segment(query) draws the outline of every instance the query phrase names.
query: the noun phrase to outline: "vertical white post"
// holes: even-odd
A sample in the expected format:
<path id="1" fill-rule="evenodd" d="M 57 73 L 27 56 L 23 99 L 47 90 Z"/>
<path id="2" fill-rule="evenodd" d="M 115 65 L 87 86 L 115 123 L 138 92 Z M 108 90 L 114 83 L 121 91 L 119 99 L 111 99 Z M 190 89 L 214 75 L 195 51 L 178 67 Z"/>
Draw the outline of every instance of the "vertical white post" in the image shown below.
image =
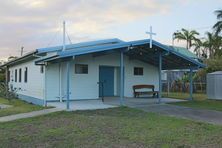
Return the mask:
<path id="1" fill-rule="evenodd" d="M 6 85 L 5 89 L 6 93 L 6 97 L 8 97 L 9 85 L 9 78 L 10 80 L 9 72 L 9 68 L 10 67 L 6 66 L 5 73 L 6 78 L 5 81 L 5 87 Z"/>
<path id="2" fill-rule="evenodd" d="M 44 95 L 44 106 L 47 106 L 47 97 L 46 99 L 47 95 L 47 85 L 46 80 L 47 82 L 47 77 L 46 72 L 47 68 L 46 65 L 48 64 L 45 64 L 44 69 L 44 79 L 43 77 L 44 81 L 43 80 L 44 84 L 44 93 L 43 91 Z"/>
<path id="3" fill-rule="evenodd" d="M 69 103 L 70 97 L 70 89 L 69 91 L 70 87 L 69 83 L 70 81 L 70 61 L 67 61 L 67 85 L 66 94 L 67 98 L 66 103 L 66 108 L 68 112 L 70 109 L 70 101 Z"/>
<path id="4" fill-rule="evenodd" d="M 62 64 L 60 61 L 59 66 L 59 94 L 60 102 L 62 102 Z"/>
<path id="5" fill-rule="evenodd" d="M 120 105 L 123 105 L 124 101 L 123 103 L 124 95 L 124 57 L 123 52 L 124 51 L 120 50 Z"/>
<path id="6" fill-rule="evenodd" d="M 70 101 L 69 103 L 70 97 L 70 84 L 69 86 L 70 78 L 70 61 L 67 61 L 66 67 L 67 71 L 66 70 L 67 74 L 66 72 L 67 76 L 67 80 L 66 78 L 67 83 L 66 90 L 66 108 L 68 112 L 70 109 Z M 65 25 L 65 21 L 63 21 L 63 51 L 66 50 L 65 34 L 65 29 L 66 31 Z M 61 67 L 60 70 L 61 72 Z M 60 84 L 61 86 L 61 83 Z"/>
<path id="7" fill-rule="evenodd" d="M 190 68 L 190 75 L 189 73 L 190 81 L 190 100 L 193 100 L 193 70 L 194 69 Z"/>
<path id="8" fill-rule="evenodd" d="M 168 70 L 167 71 L 167 96 L 169 96 L 170 88 L 169 73 L 171 72 Z"/>
<path id="9" fill-rule="evenodd" d="M 162 79 L 161 75 L 162 67 L 162 55 L 160 51 L 159 56 L 159 90 L 158 99 L 158 103 L 161 103 L 162 93 Z"/>
<path id="10" fill-rule="evenodd" d="M 59 97 L 61 103 L 62 101 L 62 65 L 60 61 L 59 66 Z M 65 29 L 66 31 L 65 21 L 63 21 L 63 46 L 62 50 L 64 51 L 66 47 L 66 46 L 65 43 L 66 45 L 65 38 Z"/>

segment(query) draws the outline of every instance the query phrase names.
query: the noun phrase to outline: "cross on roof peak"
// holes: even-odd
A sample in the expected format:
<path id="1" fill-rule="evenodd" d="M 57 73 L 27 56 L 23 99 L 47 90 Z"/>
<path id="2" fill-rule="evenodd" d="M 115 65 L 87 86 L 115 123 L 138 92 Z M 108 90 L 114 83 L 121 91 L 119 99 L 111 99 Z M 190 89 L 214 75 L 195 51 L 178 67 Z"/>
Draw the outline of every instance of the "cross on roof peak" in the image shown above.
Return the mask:
<path id="1" fill-rule="evenodd" d="M 150 31 L 145 33 L 150 35 L 150 48 L 152 48 L 152 36 L 157 34 L 155 33 L 153 33 L 152 28 L 152 26 L 150 26 Z"/>

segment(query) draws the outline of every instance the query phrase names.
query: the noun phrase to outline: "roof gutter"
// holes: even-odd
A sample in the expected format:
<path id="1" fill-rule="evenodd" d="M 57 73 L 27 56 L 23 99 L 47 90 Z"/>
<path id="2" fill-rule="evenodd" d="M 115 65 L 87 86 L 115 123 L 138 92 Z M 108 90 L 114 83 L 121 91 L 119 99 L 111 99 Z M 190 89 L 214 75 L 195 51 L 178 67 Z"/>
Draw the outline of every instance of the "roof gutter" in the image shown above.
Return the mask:
<path id="1" fill-rule="evenodd" d="M 34 57 L 36 56 L 34 56 L 37 52 L 37 50 L 34 51 L 29 53 L 21 57 L 15 59 L 4 64 L 0 66 L 0 68 L 5 68 L 7 66 L 13 65 L 17 63 L 17 62 L 21 62 L 33 56 Z"/>

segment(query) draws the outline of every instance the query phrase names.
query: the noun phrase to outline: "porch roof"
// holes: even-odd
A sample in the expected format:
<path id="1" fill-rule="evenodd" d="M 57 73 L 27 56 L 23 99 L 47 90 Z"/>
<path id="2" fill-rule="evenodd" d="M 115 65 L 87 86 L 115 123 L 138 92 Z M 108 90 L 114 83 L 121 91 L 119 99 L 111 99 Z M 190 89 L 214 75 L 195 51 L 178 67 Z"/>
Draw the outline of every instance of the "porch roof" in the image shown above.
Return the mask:
<path id="1" fill-rule="evenodd" d="M 79 44 L 67 45 L 66 51 L 62 51 L 62 46 L 46 48 L 38 49 L 38 53 L 51 52 L 56 52 L 58 53 L 52 55 L 52 56 L 43 57 L 37 60 L 36 59 L 36 64 L 39 64 L 43 62 L 51 62 L 59 60 L 62 60 L 76 56 L 79 56 L 87 54 L 93 54 L 93 56 L 98 56 L 106 54 L 112 52 L 123 50 L 125 55 L 129 56 L 129 58 L 133 60 L 134 59 L 140 60 L 158 67 L 159 61 L 158 55 L 161 53 L 163 57 L 163 70 L 172 69 L 187 69 L 194 68 L 192 69 L 202 68 L 206 66 L 198 60 L 193 57 L 190 56 L 179 52 L 173 47 L 164 45 L 158 42 L 153 40 L 153 47 L 149 49 L 149 45 L 150 41 L 149 39 L 126 42 L 122 41 L 118 39 L 112 39 L 108 40 L 105 40 L 93 42 L 88 42 L 84 44 L 82 43 Z"/>

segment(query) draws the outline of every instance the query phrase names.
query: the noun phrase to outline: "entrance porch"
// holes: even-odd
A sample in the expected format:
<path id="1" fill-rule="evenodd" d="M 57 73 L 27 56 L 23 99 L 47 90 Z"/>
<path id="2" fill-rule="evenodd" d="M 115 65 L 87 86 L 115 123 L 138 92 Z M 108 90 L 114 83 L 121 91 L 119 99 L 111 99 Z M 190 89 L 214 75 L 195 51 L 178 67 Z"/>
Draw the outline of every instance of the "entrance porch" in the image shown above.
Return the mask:
<path id="1" fill-rule="evenodd" d="M 103 103 L 101 99 L 89 100 L 71 101 L 70 102 L 70 110 L 74 111 L 77 110 L 89 110 L 104 109 L 116 107 L 120 106 L 119 99 L 119 97 L 105 97 Z M 137 108 L 135 107 L 154 105 L 159 105 L 172 102 L 177 102 L 186 101 L 184 100 L 175 99 L 167 98 L 162 98 L 161 104 L 158 104 L 158 99 L 154 98 L 141 98 L 125 97 L 124 100 L 124 105 L 130 107 Z M 47 105 L 56 107 L 60 109 L 66 109 L 66 102 L 48 102 Z"/>

